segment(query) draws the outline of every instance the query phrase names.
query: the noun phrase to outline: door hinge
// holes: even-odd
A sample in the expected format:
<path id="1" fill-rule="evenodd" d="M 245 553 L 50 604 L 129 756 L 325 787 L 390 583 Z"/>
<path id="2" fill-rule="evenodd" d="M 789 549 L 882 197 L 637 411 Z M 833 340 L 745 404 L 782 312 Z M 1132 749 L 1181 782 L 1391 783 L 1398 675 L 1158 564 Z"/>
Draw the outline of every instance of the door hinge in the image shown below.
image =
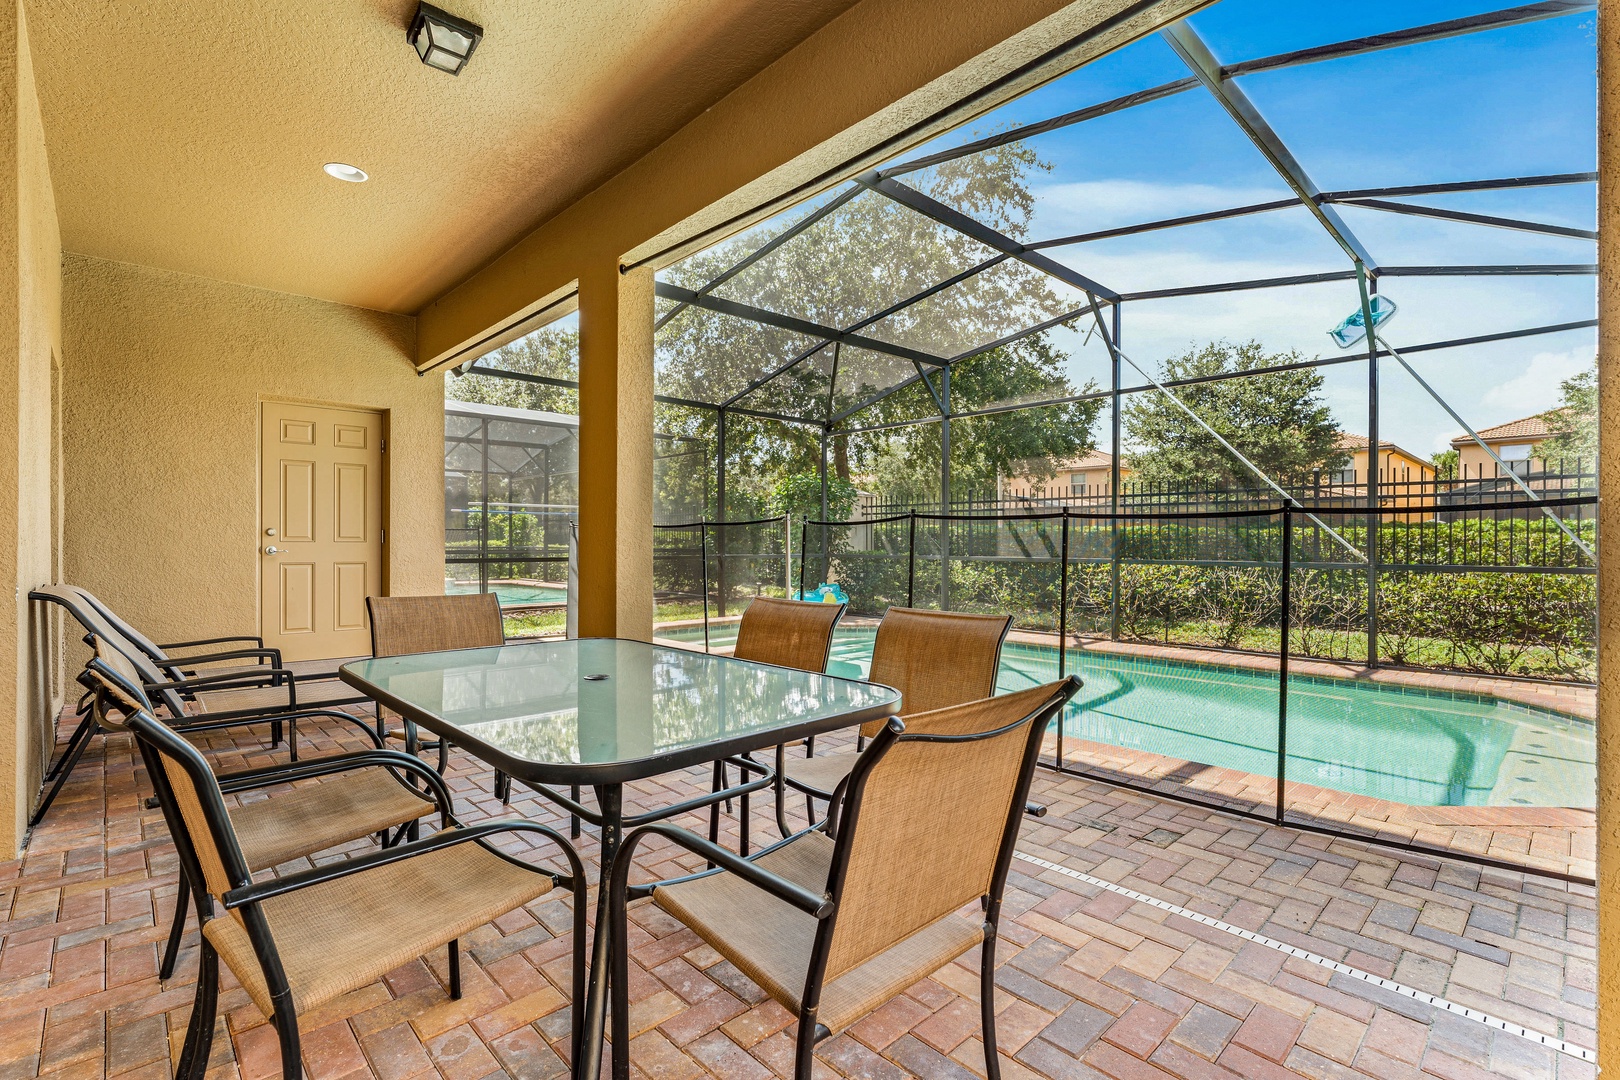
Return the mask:
<path id="1" fill-rule="evenodd" d="M 381 529 L 380 542 L 386 543 L 386 529 Z"/>
<path id="2" fill-rule="evenodd" d="M 381 439 L 379 446 L 379 453 L 386 453 L 386 439 Z"/>

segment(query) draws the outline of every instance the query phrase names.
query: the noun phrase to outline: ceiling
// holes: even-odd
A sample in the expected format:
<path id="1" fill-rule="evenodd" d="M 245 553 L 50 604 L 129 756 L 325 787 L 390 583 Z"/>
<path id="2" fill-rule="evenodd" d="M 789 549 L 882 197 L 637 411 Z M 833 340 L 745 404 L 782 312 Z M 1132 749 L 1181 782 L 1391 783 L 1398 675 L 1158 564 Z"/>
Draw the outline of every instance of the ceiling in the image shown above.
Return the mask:
<path id="1" fill-rule="evenodd" d="M 842 11 L 854 0 L 454 0 L 440 5 L 485 27 L 485 37 L 460 77 L 422 66 L 404 36 L 416 0 L 285 0 L 272 4 L 27 0 L 29 31 L 64 247 L 71 251 L 389 311 L 414 313 L 587 191 L 631 163 Z M 364 185 L 331 180 L 320 167 L 329 160 L 351 163 L 372 175 Z"/>

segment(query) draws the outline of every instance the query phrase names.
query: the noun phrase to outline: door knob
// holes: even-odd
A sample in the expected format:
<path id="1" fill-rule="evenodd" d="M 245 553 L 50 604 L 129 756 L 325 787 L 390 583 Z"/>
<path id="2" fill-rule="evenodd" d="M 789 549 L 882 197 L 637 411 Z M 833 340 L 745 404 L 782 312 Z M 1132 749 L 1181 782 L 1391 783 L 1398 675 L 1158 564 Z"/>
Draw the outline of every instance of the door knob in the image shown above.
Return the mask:
<path id="1" fill-rule="evenodd" d="M 265 555 L 275 555 L 281 553 L 285 549 L 280 549 L 274 546 L 267 546 L 264 550 Z"/>

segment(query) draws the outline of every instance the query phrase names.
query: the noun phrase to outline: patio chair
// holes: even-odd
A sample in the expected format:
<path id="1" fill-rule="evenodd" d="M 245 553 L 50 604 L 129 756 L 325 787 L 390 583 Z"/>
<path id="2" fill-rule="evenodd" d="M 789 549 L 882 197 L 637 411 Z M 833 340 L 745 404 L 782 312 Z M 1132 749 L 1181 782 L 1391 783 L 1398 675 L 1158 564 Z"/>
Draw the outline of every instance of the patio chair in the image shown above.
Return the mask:
<path id="1" fill-rule="evenodd" d="M 629 833 L 618 856 L 611 883 L 613 1065 L 616 1078 L 629 1075 L 626 902 L 646 894 L 798 1018 L 794 1077 L 808 1080 L 815 1045 L 972 948 L 981 945 L 980 1000 L 987 1076 L 999 1078 L 995 1020 L 995 953 L 1003 893 L 1036 760 L 1047 724 L 1080 687 L 1072 676 L 1044 686 L 884 722 L 851 769 L 828 831 L 807 830 L 747 860 L 674 825 L 652 823 Z M 654 834 L 720 865 L 720 869 L 631 889 L 627 875 L 639 843 Z M 601 1003 L 595 1002 L 588 1026 L 599 1021 Z M 982 920 L 958 914 L 968 904 Z"/>
<path id="2" fill-rule="evenodd" d="M 437 810 L 442 828 L 453 823 L 451 794 L 440 776 L 419 760 L 400 753 L 377 749 L 336 755 L 298 764 L 272 766 L 217 775 L 222 792 L 233 794 L 325 777 L 324 782 L 296 787 L 261 800 L 240 804 L 227 811 L 240 843 L 244 860 L 252 872 L 267 869 L 375 834 L 386 847 L 402 839 L 407 826 Z M 91 713 L 104 732 L 128 731 L 122 719 L 139 710 L 152 711 L 151 701 L 140 687 L 140 675 L 128 658 L 104 641 L 93 638 L 94 655 L 79 680 L 91 690 Z M 186 881 L 182 872 L 170 934 L 160 966 L 160 980 L 171 978 L 182 941 L 189 899 L 200 885 Z M 401 773 L 421 778 L 426 787 L 420 790 L 402 782 Z M 390 829 L 399 830 L 390 841 Z"/>
<path id="3" fill-rule="evenodd" d="M 1011 617 L 889 607 L 876 632 L 868 680 L 892 687 L 901 693 L 901 715 L 909 716 L 994 695 L 1002 645 L 1010 627 Z M 777 747 L 778 823 L 783 836 L 789 835 L 785 807 L 787 787 L 804 794 L 811 823 L 816 820 L 814 800 L 830 802 L 856 762 L 855 753 L 814 754 L 814 740 L 807 741 L 805 758 L 789 756 L 785 746 Z M 857 748 L 879 733 L 883 720 L 861 726 Z"/>
<path id="4" fill-rule="evenodd" d="M 175 1075 L 190 1080 L 205 1075 L 216 1021 L 221 958 L 278 1034 L 284 1078 L 302 1077 L 298 1017 L 434 949 L 448 947 L 450 997 L 461 996 L 459 937 L 560 887 L 583 897 L 584 870 L 578 856 L 558 831 L 534 822 L 509 820 L 446 828 L 430 837 L 282 876 L 255 882 L 238 826 L 224 805 L 222 786 L 197 749 L 143 708 L 135 708 L 125 719 L 153 779 L 188 881 L 196 882 L 202 940 L 195 1004 Z M 502 833 L 529 833 L 555 842 L 570 870 L 563 875 L 500 853 L 489 841 Z M 583 999 L 586 920 L 580 910 L 574 925 L 572 989 L 575 1002 Z M 580 1027 L 576 1017 L 573 1043 L 577 1052 Z"/>
<path id="5" fill-rule="evenodd" d="M 186 675 L 179 669 L 196 661 L 167 658 L 163 666 L 127 636 L 79 588 L 63 585 L 46 585 L 30 591 L 30 599 L 59 605 L 75 619 L 90 637 L 104 641 L 128 659 L 138 673 L 142 689 L 166 710 L 177 729 L 187 731 L 270 724 L 270 746 L 279 746 L 286 728 L 291 759 L 297 761 L 297 720 L 318 717 L 365 725 L 358 718 L 331 708 L 367 700 L 336 680 L 309 680 L 273 663 L 279 654 L 270 649 L 233 650 L 226 654 L 212 654 L 212 659 L 229 661 L 251 657 L 266 661 L 202 676 Z M 52 784 L 30 820 L 30 826 L 39 824 L 62 789 L 98 727 L 85 702 L 80 705 L 81 720 L 45 779 Z"/>
<path id="6" fill-rule="evenodd" d="M 500 646 L 505 643 L 504 622 L 497 594 L 492 593 L 367 597 L 374 657 Z M 408 753 L 420 748 L 438 750 L 438 770 L 442 774 L 447 766 L 448 746 L 443 739 L 421 742 L 416 735 L 416 726 L 406 719 L 402 729 L 387 729 L 380 704 L 378 708 L 378 732 L 386 738 L 405 739 Z M 505 804 L 510 802 L 509 779 L 497 769 L 495 773 L 495 793 Z M 577 787 L 572 791 L 576 802 L 579 796 Z M 577 824 L 572 835 L 578 837 Z"/>
<path id="7" fill-rule="evenodd" d="M 284 663 L 279 649 L 265 647 L 262 637 L 255 635 L 236 635 L 167 643 L 155 643 L 121 617 L 90 591 L 79 586 L 63 585 L 56 587 L 73 590 L 106 619 L 126 638 L 174 678 L 182 678 L 199 674 L 221 674 L 235 670 L 257 675 L 255 668 L 267 662 L 272 667 L 285 667 L 304 679 L 335 679 L 343 659 L 324 659 Z M 230 665 L 229 661 L 252 659 L 257 663 Z M 198 651 L 221 645 L 233 647 L 225 650 Z"/>
<path id="8" fill-rule="evenodd" d="M 848 605 L 788 600 L 761 596 L 753 599 L 741 618 L 733 653 L 733 658 L 821 673 L 825 671 L 835 629 Z M 750 848 L 748 796 L 741 796 L 740 852 L 747 856 Z M 787 836 L 781 775 L 779 769 L 775 781 L 778 824 Z M 714 764 L 714 791 L 723 790 L 728 784 L 725 760 Z M 711 807 L 709 840 L 718 841 L 720 805 L 716 804 Z"/>

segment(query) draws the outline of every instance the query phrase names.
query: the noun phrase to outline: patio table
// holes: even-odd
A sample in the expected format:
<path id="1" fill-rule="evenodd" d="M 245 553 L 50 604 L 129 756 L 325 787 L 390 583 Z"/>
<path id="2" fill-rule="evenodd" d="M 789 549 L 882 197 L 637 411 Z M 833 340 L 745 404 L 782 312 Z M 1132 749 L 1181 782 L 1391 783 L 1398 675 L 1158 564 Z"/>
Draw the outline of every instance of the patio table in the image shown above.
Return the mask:
<path id="1" fill-rule="evenodd" d="M 897 713 L 899 692 L 884 686 L 629 640 L 581 639 L 536 641 L 486 648 L 364 659 L 342 666 L 341 679 L 601 829 L 596 932 L 587 978 L 586 1001 L 572 1004 L 591 1018 L 573 1064 L 576 1078 L 593 1075 L 600 1059 L 610 957 L 606 885 L 625 829 L 759 790 L 772 781 L 767 768 L 740 755 Z M 727 758 L 745 768 L 744 782 L 685 802 L 626 816 L 622 798 L 625 783 Z M 591 785 L 598 801 L 594 811 L 552 787 Z"/>

